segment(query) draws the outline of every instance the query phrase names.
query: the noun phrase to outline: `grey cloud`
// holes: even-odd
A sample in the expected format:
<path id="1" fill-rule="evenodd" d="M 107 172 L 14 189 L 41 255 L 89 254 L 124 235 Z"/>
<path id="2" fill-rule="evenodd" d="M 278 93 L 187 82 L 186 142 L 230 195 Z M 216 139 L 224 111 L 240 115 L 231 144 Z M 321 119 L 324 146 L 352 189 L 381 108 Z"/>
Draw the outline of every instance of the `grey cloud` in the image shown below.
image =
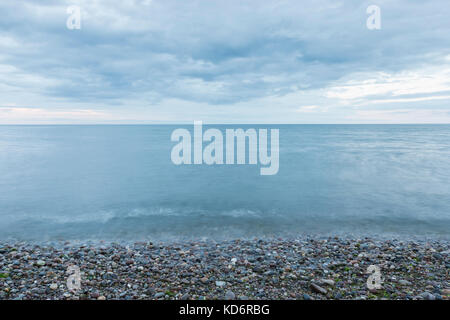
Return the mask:
<path id="1" fill-rule="evenodd" d="M 364 26 L 367 16 L 365 10 L 372 1 L 233 1 L 192 1 L 154 0 L 146 7 L 142 1 L 81 1 L 83 16 L 81 30 L 66 30 L 65 23 L 67 16 L 65 9 L 72 1 L 61 2 L 48 0 L 1 3 L 0 36 L 13 38 L 21 45 L 1 49 L 1 63 L 12 65 L 24 72 L 55 80 L 49 85 L 33 88 L 50 97 L 60 97 L 76 101 L 117 103 L 126 98 L 145 97 L 151 103 L 167 98 L 214 104 L 228 104 L 271 95 L 281 95 L 300 89 L 320 89 L 352 72 L 384 71 L 389 72 L 405 70 L 420 64 L 437 64 L 449 51 L 450 36 L 449 7 L 446 0 L 423 1 L 376 1 L 382 7 L 382 30 L 370 31 Z"/>

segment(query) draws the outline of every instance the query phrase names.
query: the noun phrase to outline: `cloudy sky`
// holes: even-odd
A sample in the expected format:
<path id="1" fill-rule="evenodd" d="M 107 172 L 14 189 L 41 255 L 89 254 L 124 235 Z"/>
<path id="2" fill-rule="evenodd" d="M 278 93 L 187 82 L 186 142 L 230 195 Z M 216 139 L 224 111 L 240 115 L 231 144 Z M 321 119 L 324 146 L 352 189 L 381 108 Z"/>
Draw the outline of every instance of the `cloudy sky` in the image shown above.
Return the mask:
<path id="1" fill-rule="evenodd" d="M 12 1 L 0 0 L 0 123 L 183 123 L 198 120 L 211 123 L 450 123 L 450 7 L 447 0 L 391 0 L 387 1 L 335 0 L 220 0 L 68 0 Z M 378 5 L 381 10 L 381 30 L 369 30 L 366 25 L 368 5 Z M 81 8 L 81 29 L 67 29 L 68 16 L 67 9 L 71 4 Z"/>

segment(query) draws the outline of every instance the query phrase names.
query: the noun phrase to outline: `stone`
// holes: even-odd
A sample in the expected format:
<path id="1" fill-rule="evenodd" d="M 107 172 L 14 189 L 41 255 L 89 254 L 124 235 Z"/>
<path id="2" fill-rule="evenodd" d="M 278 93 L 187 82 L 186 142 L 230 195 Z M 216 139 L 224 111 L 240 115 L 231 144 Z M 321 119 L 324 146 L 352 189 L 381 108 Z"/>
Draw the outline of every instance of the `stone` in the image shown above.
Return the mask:
<path id="1" fill-rule="evenodd" d="M 225 299 L 228 300 L 233 300 L 235 299 L 235 295 L 233 291 L 229 290 L 228 290 L 225 295 Z"/>
<path id="2" fill-rule="evenodd" d="M 442 290 L 441 293 L 442 295 L 446 296 L 450 296 L 450 288 L 446 288 Z"/>
<path id="3" fill-rule="evenodd" d="M 412 285 L 412 283 L 406 280 L 402 280 L 402 279 L 397 282 L 401 285 L 408 286 Z"/>
<path id="4" fill-rule="evenodd" d="M 47 263 L 46 262 L 42 260 L 39 260 L 35 263 L 39 266 L 43 266 Z"/>
<path id="5" fill-rule="evenodd" d="M 216 286 L 221 287 L 225 286 L 226 284 L 226 282 L 222 281 L 217 281 L 215 282 Z"/>
<path id="6" fill-rule="evenodd" d="M 435 296 L 428 292 L 425 292 L 420 295 L 424 300 L 435 300 Z"/>
<path id="7" fill-rule="evenodd" d="M 184 300 L 189 300 L 190 298 L 190 294 L 188 293 L 186 293 L 179 299 Z"/>
<path id="8" fill-rule="evenodd" d="M 321 283 L 329 286 L 334 286 L 335 284 L 334 280 L 330 279 L 323 279 L 322 278 Z"/>
<path id="9" fill-rule="evenodd" d="M 327 290 L 321 287 L 314 283 L 311 283 L 310 285 L 313 291 L 317 293 L 324 294 L 328 293 L 327 292 Z"/>

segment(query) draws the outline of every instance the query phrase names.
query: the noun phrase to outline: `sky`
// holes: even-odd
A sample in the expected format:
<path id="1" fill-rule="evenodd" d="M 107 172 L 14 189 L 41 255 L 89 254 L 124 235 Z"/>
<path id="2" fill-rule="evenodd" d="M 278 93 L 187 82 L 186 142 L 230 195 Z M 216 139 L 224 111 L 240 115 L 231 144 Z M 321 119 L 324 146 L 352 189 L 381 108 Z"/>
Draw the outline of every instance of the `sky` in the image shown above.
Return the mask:
<path id="1" fill-rule="evenodd" d="M 334 0 L 176 0 L 68 0 L 12 1 L 0 0 L 0 124 L 187 123 L 194 121 L 215 123 L 450 123 L 450 7 L 447 0 L 392 0 L 388 1 Z M 367 8 L 371 5 L 380 7 L 380 29 L 369 29 Z M 71 18 L 70 6 L 80 7 L 80 28 L 69 29 L 67 23 Z"/>

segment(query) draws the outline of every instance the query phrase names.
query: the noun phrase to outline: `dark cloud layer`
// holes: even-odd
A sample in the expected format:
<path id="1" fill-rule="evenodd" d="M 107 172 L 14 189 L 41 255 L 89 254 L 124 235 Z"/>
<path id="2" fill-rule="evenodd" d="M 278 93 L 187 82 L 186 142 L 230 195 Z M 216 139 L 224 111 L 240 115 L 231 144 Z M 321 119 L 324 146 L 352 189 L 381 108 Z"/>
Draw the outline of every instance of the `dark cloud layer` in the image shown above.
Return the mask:
<path id="1" fill-rule="evenodd" d="M 178 99 L 190 102 L 218 105 L 239 103 L 268 96 L 280 96 L 299 91 L 323 89 L 351 74 L 362 72 L 377 72 L 396 73 L 443 63 L 450 53 L 450 7 L 447 0 L 419 1 L 285 1 L 281 0 L 259 1 L 185 1 L 166 0 L 103 1 L 5 1 L 0 3 L 0 38 L 4 42 L 0 54 L 0 64 L 15 67 L 15 72 L 44 79 L 41 83 L 22 81 L 20 77 L 11 82 L 6 73 L 1 76 L 0 82 L 45 97 L 66 99 L 72 102 L 89 103 L 124 104 L 125 99 L 140 99 L 152 104 L 167 99 Z M 366 8 L 371 4 L 380 5 L 382 12 L 382 30 L 372 31 L 366 28 Z M 80 6 L 82 11 L 81 30 L 67 30 L 66 25 L 66 8 L 72 4 Z"/>

